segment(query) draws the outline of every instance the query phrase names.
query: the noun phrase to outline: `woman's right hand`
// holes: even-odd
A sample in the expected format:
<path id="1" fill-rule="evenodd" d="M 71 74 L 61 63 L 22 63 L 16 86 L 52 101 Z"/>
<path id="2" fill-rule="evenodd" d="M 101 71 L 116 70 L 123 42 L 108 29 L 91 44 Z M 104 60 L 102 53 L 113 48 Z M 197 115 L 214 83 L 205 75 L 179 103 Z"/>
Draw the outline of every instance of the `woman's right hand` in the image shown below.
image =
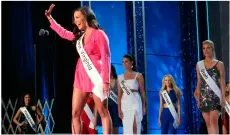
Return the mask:
<path id="1" fill-rule="evenodd" d="M 123 120 L 123 113 L 120 109 L 118 112 L 118 114 L 121 120 L 122 118 Z"/>
<path id="2" fill-rule="evenodd" d="M 158 119 L 158 124 L 161 128 L 161 121 L 162 120 Z"/>
<path id="3" fill-rule="evenodd" d="M 46 18 L 51 17 L 51 13 L 55 5 L 53 4 L 51 4 L 48 10 L 45 10 L 45 16 L 48 17 Z"/>

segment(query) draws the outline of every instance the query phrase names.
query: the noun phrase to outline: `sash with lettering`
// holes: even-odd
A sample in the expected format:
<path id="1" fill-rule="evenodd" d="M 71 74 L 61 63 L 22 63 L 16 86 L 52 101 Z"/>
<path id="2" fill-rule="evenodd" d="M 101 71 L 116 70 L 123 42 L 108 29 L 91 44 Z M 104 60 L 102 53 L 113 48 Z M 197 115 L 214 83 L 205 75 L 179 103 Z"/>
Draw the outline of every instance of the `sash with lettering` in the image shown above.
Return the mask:
<path id="1" fill-rule="evenodd" d="M 178 116 L 175 108 L 174 105 L 171 100 L 167 92 L 167 90 L 164 90 L 162 93 L 161 92 L 162 96 L 164 99 L 168 107 L 170 112 L 172 115 L 174 119 L 174 123 L 173 124 L 174 128 L 178 128 L 177 119 L 178 121 Z"/>
<path id="2" fill-rule="evenodd" d="M 97 129 L 97 127 L 94 127 L 93 120 L 94 119 L 94 115 L 91 110 L 87 103 L 86 103 L 84 107 L 84 111 L 85 111 L 90 121 L 89 127 L 92 129 Z"/>
<path id="3" fill-rule="evenodd" d="M 82 41 L 84 34 L 83 34 L 76 43 L 76 47 L 79 55 L 80 55 L 80 58 L 83 64 L 84 68 L 87 73 L 88 76 L 91 80 L 94 85 L 92 92 L 98 97 L 102 100 L 100 101 L 102 101 L 108 97 L 108 95 L 107 94 L 103 92 L 103 82 L 102 78 L 93 64 L 87 53 L 85 51 L 83 46 Z"/>
<path id="4" fill-rule="evenodd" d="M 120 86 L 123 91 L 127 96 L 131 96 L 133 98 L 131 99 L 136 99 L 135 102 L 138 103 L 137 99 L 136 98 L 133 94 L 131 90 L 129 88 L 125 82 L 124 77 L 124 75 L 121 75 L 117 78 L 119 78 L 119 82 Z"/>
<path id="5" fill-rule="evenodd" d="M 30 114 L 26 108 L 27 107 L 21 107 L 20 109 L 24 115 L 32 129 L 36 132 L 36 125 Z"/>
<path id="6" fill-rule="evenodd" d="M 220 105 L 221 103 L 221 98 L 222 100 L 221 95 L 221 91 L 220 89 L 215 82 L 210 76 L 207 72 L 205 68 L 205 66 L 203 60 L 198 62 L 198 66 L 200 71 L 200 73 L 202 77 L 213 91 L 219 98 L 220 100 Z M 229 116 L 230 116 L 230 108 L 229 104 L 226 104 L 225 107 L 226 110 Z"/>
<path id="7" fill-rule="evenodd" d="M 117 96 L 111 89 L 110 91 L 110 96 L 109 96 L 117 105 Z"/>

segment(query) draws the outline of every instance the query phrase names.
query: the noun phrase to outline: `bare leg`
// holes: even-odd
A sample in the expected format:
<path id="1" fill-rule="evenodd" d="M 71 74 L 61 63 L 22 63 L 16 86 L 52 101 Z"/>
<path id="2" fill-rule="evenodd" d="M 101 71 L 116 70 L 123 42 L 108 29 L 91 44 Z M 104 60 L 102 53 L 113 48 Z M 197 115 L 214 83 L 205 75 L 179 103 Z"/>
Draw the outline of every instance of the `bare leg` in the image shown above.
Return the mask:
<path id="1" fill-rule="evenodd" d="M 90 93 L 83 92 L 79 89 L 78 88 L 74 88 L 73 92 L 72 103 L 72 134 L 80 134 L 81 130 L 81 125 L 80 116 L 87 100 L 87 98 L 89 94 Z"/>
<path id="2" fill-rule="evenodd" d="M 113 133 L 111 134 L 118 134 L 118 127 L 113 127 Z"/>
<path id="3" fill-rule="evenodd" d="M 103 131 L 103 134 L 111 134 L 111 128 L 112 122 L 108 109 L 108 99 L 107 99 L 102 102 L 101 102 L 100 98 L 99 98 L 95 95 L 93 93 L 93 98 L 96 105 L 96 106 L 101 118 Z"/>
<path id="4" fill-rule="evenodd" d="M 213 111 L 211 111 L 210 114 L 210 121 L 211 131 L 212 129 L 211 134 L 219 134 L 218 117 L 219 119 L 219 111 L 215 110 Z"/>
<path id="5" fill-rule="evenodd" d="M 137 127 L 135 115 L 134 116 L 133 129 L 133 134 L 137 134 Z"/>
<path id="6" fill-rule="evenodd" d="M 208 112 L 206 113 L 202 113 L 203 117 L 205 121 L 208 132 L 209 135 L 210 133 L 211 135 L 212 131 L 210 123 L 210 113 Z"/>
<path id="7" fill-rule="evenodd" d="M 226 126 L 227 125 L 222 125 L 222 130 L 223 134 L 227 134 L 228 132 Z"/>

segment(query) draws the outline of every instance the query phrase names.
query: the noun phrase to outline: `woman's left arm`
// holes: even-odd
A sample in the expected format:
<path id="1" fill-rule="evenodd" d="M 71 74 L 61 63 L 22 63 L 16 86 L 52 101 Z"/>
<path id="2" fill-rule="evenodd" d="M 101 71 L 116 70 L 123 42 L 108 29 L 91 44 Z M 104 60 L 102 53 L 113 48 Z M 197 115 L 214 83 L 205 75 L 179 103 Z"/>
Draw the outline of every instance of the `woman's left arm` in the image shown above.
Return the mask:
<path id="1" fill-rule="evenodd" d="M 39 124 L 43 121 L 44 117 L 44 116 L 41 111 L 39 107 L 33 106 L 33 111 L 35 109 L 37 113 L 39 116 L 39 121 L 38 119 L 37 124 Z"/>
<path id="2" fill-rule="evenodd" d="M 180 93 L 178 93 L 177 96 L 177 105 L 178 113 L 177 111 L 178 115 L 178 125 L 180 125 L 181 117 L 181 111 L 180 98 Z"/>
<path id="3" fill-rule="evenodd" d="M 225 105 L 225 89 L 226 91 L 225 86 L 225 74 L 224 63 L 220 61 L 219 62 L 217 65 L 217 67 L 220 73 L 220 87 L 222 95 L 221 99 L 222 98 L 221 104 L 223 108 L 224 106 L 222 105 Z"/>
<path id="4" fill-rule="evenodd" d="M 143 115 L 147 114 L 146 113 L 146 98 L 144 84 L 144 79 L 142 74 L 138 73 L 138 76 L 137 77 L 140 89 L 140 91 L 142 102 L 143 113 L 145 113 Z"/>
<path id="5" fill-rule="evenodd" d="M 104 32 L 105 31 L 99 30 L 98 29 L 97 35 L 98 39 L 97 37 L 98 44 L 100 51 L 101 55 L 101 59 L 102 63 L 101 70 L 103 82 L 105 84 L 109 84 L 110 80 L 110 63 L 111 65 L 110 55 L 109 40 L 107 36 Z"/>

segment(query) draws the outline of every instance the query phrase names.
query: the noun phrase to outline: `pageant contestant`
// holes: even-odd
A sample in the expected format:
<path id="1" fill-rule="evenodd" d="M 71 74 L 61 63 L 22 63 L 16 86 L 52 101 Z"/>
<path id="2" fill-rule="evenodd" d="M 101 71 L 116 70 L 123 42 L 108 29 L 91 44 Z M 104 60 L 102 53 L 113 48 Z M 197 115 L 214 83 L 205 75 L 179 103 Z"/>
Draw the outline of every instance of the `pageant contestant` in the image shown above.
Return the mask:
<path id="1" fill-rule="evenodd" d="M 144 85 L 144 80 L 142 74 L 139 73 L 134 71 L 134 67 L 135 65 L 133 57 L 129 55 L 124 55 L 122 62 L 123 66 L 126 70 L 124 74 L 118 76 L 118 108 L 119 116 L 122 120 L 123 126 L 123 133 L 126 134 L 141 134 L 141 122 L 143 117 L 146 112 L 146 101 Z M 140 95 L 138 90 L 140 87 Z"/>
<path id="2" fill-rule="evenodd" d="M 195 93 L 197 101 L 197 105 L 200 110 L 201 111 L 206 124 L 207 128 L 209 134 L 219 134 L 218 123 L 219 114 L 221 110 L 221 107 L 224 107 L 226 101 L 225 100 L 225 75 L 224 66 L 223 62 L 219 61 L 220 60 L 215 59 L 215 53 L 214 44 L 211 40 L 207 40 L 202 43 L 203 56 L 204 54 L 205 59 L 201 61 L 198 62 L 196 67 L 197 75 L 197 87 Z"/>
<path id="3" fill-rule="evenodd" d="M 19 131 L 20 134 L 37 134 L 37 125 L 38 125 L 43 121 L 44 117 L 40 109 L 35 106 L 34 107 L 31 103 L 31 98 L 30 94 L 27 93 L 23 95 L 21 99 L 21 106 L 19 110 L 17 112 L 13 119 L 14 123 L 20 126 Z M 40 115 L 39 116 L 39 120 L 37 122 L 36 119 L 36 114 Z M 18 120 L 19 116 L 21 118 Z"/>
<path id="4" fill-rule="evenodd" d="M 225 134 L 229 134 L 229 113 L 228 115 L 227 111 L 225 111 L 224 114 L 221 115 L 224 115 L 222 122 L 222 133 Z M 227 102 L 226 105 L 229 105 L 230 103 L 230 98 L 229 94 L 230 90 L 230 84 L 228 81 L 226 84 L 226 90 L 225 97 Z"/>
<path id="5" fill-rule="evenodd" d="M 175 81 L 172 75 L 167 74 L 169 75 L 165 75 L 162 80 L 162 87 L 159 94 L 160 100 L 160 104 L 158 122 L 159 126 L 161 126 L 161 134 L 176 134 L 176 130 L 180 124 L 181 119 L 180 110 L 181 106 L 180 105 L 180 96 L 182 92 L 180 90 L 177 86 Z"/>
<path id="6" fill-rule="evenodd" d="M 117 98 L 118 91 L 117 86 L 117 75 L 115 67 L 112 65 L 111 65 L 110 82 L 110 95 L 108 101 L 108 107 L 110 115 L 112 119 L 112 134 L 118 134 L 118 128 L 121 127 L 122 127 L 122 122 L 118 115 L 118 111 Z M 101 126 L 101 120 L 102 119 L 98 118 L 98 126 Z"/>
<path id="7" fill-rule="evenodd" d="M 73 87 L 72 108 L 72 134 L 79 134 L 81 131 L 81 125 L 80 116 L 85 105 L 87 101 L 88 96 L 92 91 L 94 101 L 102 120 L 103 129 L 103 133 L 107 134 L 111 133 L 111 119 L 108 110 L 107 106 L 104 106 L 103 102 L 106 102 L 109 94 L 110 56 L 109 41 L 107 36 L 104 31 L 100 29 L 95 16 L 93 12 L 90 8 L 86 7 L 81 7 L 73 11 L 72 19 L 74 26 L 73 32 L 67 30 L 60 26 L 51 16 L 52 9 L 56 5 L 52 4 L 49 9 L 45 11 L 45 14 L 50 23 L 50 27 L 61 37 L 68 40 L 73 41 L 74 44 L 80 57 L 77 62 L 74 83 Z"/>
<path id="8" fill-rule="evenodd" d="M 97 125 L 96 125 L 98 113 L 92 96 L 92 93 L 89 94 L 89 95 L 83 111 L 82 112 L 80 118 L 81 116 L 81 121 L 82 127 L 81 134 L 98 134 L 97 129 Z"/>

